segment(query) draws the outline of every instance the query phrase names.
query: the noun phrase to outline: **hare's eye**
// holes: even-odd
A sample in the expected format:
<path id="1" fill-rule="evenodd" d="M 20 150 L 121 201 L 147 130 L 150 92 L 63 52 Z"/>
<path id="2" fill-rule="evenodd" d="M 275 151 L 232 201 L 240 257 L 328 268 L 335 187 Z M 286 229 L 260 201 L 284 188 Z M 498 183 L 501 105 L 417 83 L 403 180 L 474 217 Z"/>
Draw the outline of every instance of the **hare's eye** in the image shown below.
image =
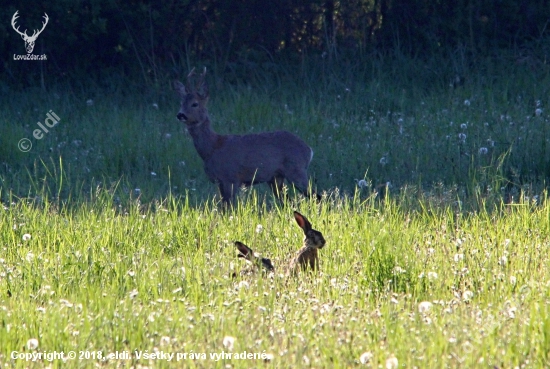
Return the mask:
<path id="1" fill-rule="evenodd" d="M 198 107 L 198 103 L 197 102 L 193 102 L 191 106 L 194 107 Z"/>

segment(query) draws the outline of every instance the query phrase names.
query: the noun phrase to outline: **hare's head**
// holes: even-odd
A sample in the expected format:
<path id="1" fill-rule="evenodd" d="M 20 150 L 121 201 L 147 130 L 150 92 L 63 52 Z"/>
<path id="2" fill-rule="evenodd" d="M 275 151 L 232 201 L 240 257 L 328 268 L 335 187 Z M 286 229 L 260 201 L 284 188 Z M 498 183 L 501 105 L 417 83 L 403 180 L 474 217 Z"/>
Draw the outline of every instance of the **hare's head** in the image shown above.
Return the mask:
<path id="1" fill-rule="evenodd" d="M 304 232 L 305 236 L 304 245 L 310 248 L 320 249 L 324 247 L 326 242 L 321 232 L 313 229 L 311 223 L 307 219 L 307 218 L 298 212 L 294 210 L 294 215 L 297 222 Z"/>
<path id="2" fill-rule="evenodd" d="M 206 72 L 206 67 L 200 77 L 198 82 L 195 86 L 192 82 L 192 78 L 194 75 L 194 68 L 189 74 L 187 78 L 187 86 L 178 81 L 174 81 L 174 87 L 181 97 L 181 107 L 177 115 L 177 119 L 185 123 L 189 126 L 198 125 L 204 122 L 208 119 L 208 115 L 206 106 L 208 99 L 208 87 L 204 79 Z"/>
<path id="3" fill-rule="evenodd" d="M 235 241 L 235 245 L 239 252 L 238 257 L 243 258 L 251 262 L 255 265 L 259 267 L 263 268 L 268 271 L 273 271 L 274 267 L 270 259 L 265 258 L 257 256 L 250 247 L 238 241 Z"/>

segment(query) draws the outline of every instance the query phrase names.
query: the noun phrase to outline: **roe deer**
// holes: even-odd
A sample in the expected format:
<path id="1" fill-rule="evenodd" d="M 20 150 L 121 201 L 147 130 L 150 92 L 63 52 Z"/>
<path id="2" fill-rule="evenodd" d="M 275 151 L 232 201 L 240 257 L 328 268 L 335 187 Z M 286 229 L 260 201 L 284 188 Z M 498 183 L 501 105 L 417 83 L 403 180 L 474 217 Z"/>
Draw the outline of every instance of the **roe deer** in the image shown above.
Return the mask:
<path id="1" fill-rule="evenodd" d="M 210 181 L 218 185 L 224 204 L 228 204 L 242 185 L 249 186 L 259 183 L 268 183 L 277 198 L 281 198 L 283 184 L 286 179 L 305 195 L 309 195 L 307 170 L 313 156 L 313 151 L 302 139 L 287 131 L 266 132 L 254 134 L 240 135 L 220 135 L 212 130 L 206 105 L 208 101 L 208 87 L 205 81 L 206 67 L 195 87 L 191 83 L 191 78 L 194 74 L 194 69 L 188 74 L 186 86 L 178 81 L 173 83 L 181 98 L 181 107 L 177 116 L 178 120 L 184 122 L 193 140 L 195 148 L 203 161 L 205 171 Z M 319 200 L 320 196 L 314 193 L 311 194 Z"/>

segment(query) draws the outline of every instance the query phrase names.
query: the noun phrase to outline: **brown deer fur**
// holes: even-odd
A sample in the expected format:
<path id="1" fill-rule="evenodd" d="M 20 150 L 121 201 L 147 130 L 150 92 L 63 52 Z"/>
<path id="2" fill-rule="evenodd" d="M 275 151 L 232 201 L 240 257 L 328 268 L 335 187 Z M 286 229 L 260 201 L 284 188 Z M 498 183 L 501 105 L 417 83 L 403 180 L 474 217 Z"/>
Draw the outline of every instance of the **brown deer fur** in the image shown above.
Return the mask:
<path id="1" fill-rule="evenodd" d="M 189 74 L 187 86 L 177 81 L 173 85 L 179 93 L 181 98 L 181 107 L 177 116 L 178 120 L 184 122 L 193 140 L 194 145 L 204 164 L 204 169 L 210 181 L 217 183 L 224 203 L 229 203 L 242 185 L 248 186 L 260 183 L 268 183 L 276 196 L 279 198 L 285 178 L 304 194 L 308 196 L 308 181 L 307 170 L 313 156 L 313 150 L 298 136 L 286 131 L 267 132 L 244 135 L 220 135 L 213 131 L 207 109 L 208 95 L 208 88 L 204 78 L 206 70 L 201 75 L 197 87 L 193 88 L 190 82 L 193 71 Z M 319 195 L 313 194 L 319 200 Z"/>

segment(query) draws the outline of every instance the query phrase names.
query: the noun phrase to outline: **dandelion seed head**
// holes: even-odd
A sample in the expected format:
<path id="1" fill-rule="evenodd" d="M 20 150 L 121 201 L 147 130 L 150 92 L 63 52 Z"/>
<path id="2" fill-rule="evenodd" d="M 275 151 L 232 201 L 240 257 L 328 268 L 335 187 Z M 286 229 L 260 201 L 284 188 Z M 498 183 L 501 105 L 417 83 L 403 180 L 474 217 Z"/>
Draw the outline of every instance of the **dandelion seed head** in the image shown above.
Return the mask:
<path id="1" fill-rule="evenodd" d="M 431 280 L 437 280 L 438 278 L 438 273 L 434 272 L 428 272 L 427 275 L 428 279 Z"/>
<path id="2" fill-rule="evenodd" d="M 431 310 L 431 309 L 433 305 L 431 302 L 427 301 L 422 301 L 424 302 L 419 303 L 418 308 L 419 312 L 422 313 L 426 313 Z"/>
<path id="3" fill-rule="evenodd" d="M 468 301 L 472 299 L 474 295 L 475 294 L 471 291 L 467 290 L 462 294 L 462 297 L 463 301 Z"/>
<path id="4" fill-rule="evenodd" d="M 132 290 L 129 294 L 130 299 L 135 299 L 133 298 L 137 297 L 138 293 L 137 289 L 133 289 L 135 290 Z"/>
<path id="5" fill-rule="evenodd" d="M 543 110 L 541 108 L 537 108 L 535 111 L 535 115 L 538 117 L 540 117 L 542 114 Z"/>
<path id="6" fill-rule="evenodd" d="M 385 365 L 386 369 L 397 369 L 399 365 L 398 360 L 394 355 L 392 355 L 386 360 Z"/>
<path id="7" fill-rule="evenodd" d="M 262 232 L 263 228 L 264 227 L 260 224 L 259 223 L 256 227 L 256 233 L 258 233 L 258 234 Z"/>
<path id="8" fill-rule="evenodd" d="M 27 233 L 26 233 L 22 236 L 22 240 L 25 241 L 27 241 L 31 239 L 31 235 Z"/>
<path id="9" fill-rule="evenodd" d="M 222 341 L 223 346 L 230 351 L 232 351 L 234 347 L 235 338 L 231 336 L 225 336 Z"/>
<path id="10" fill-rule="evenodd" d="M 488 153 L 488 149 L 485 147 L 481 147 L 479 150 L 479 154 L 482 155 L 486 155 Z"/>
<path id="11" fill-rule="evenodd" d="M 461 129 L 463 130 L 467 129 L 467 124 L 466 123 L 462 123 L 460 126 Z"/>
<path id="12" fill-rule="evenodd" d="M 39 344 L 39 343 L 38 339 L 34 338 L 32 338 L 27 341 L 26 345 L 29 350 L 34 350 L 38 348 Z"/>
<path id="13" fill-rule="evenodd" d="M 92 99 L 88 99 L 86 102 L 87 106 L 91 106 L 94 105 L 94 101 Z"/>
<path id="14" fill-rule="evenodd" d="M 360 359 L 361 364 L 365 364 L 369 363 L 371 359 L 372 359 L 374 355 L 370 352 L 369 353 L 368 351 L 361 354 L 359 361 Z"/>
<path id="15" fill-rule="evenodd" d="M 471 101 L 469 99 L 465 99 L 467 100 L 464 100 L 464 104 L 465 106 L 469 106 L 471 105 Z"/>
<path id="16" fill-rule="evenodd" d="M 357 181 L 357 184 L 360 189 L 368 187 L 368 184 L 366 180 L 362 179 Z"/>

